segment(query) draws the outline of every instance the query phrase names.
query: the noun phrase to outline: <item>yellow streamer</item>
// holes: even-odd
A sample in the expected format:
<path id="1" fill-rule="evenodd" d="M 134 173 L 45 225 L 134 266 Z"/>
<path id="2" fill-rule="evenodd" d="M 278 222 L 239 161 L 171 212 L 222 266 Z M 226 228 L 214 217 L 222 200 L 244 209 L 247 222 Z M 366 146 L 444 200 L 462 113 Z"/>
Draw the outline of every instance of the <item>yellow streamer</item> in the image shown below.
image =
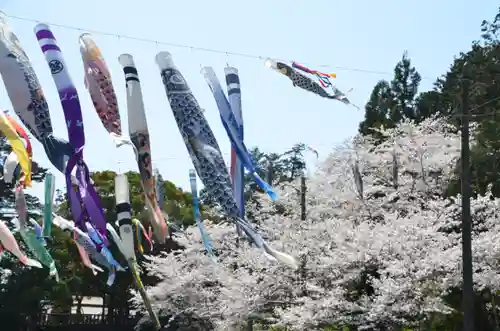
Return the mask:
<path id="1" fill-rule="evenodd" d="M 31 161 L 29 155 L 27 151 L 24 143 L 8 119 L 2 111 L 0 111 L 0 129 L 7 138 L 13 150 L 17 156 L 19 162 L 22 170 L 24 174 L 24 187 L 32 187 L 31 172 Z"/>

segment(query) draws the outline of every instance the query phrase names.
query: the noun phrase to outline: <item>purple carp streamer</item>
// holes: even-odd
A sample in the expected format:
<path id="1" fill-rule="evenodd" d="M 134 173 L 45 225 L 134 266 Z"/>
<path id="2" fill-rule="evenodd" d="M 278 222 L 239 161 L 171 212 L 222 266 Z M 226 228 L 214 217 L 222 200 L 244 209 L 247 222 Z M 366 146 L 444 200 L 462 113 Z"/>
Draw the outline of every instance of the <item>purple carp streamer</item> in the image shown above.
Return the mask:
<path id="1" fill-rule="evenodd" d="M 233 195 L 230 177 L 216 139 L 196 99 L 183 76 L 174 63 L 171 54 L 167 52 L 161 52 L 156 55 L 156 60 L 165 89 L 168 100 L 179 129 L 198 175 L 206 188 L 222 208 L 226 215 L 242 229 L 248 237 L 252 241 L 265 252 L 277 260 L 294 268 L 298 268 L 298 264 L 292 256 L 279 252 L 270 247 L 251 225 L 248 221 L 240 217 L 239 209 Z"/>
<path id="2" fill-rule="evenodd" d="M 102 244 L 107 247 L 108 243 L 106 235 L 106 223 L 101 205 L 100 200 L 90 180 L 90 175 L 89 170 L 83 159 L 83 151 L 85 143 L 85 139 L 83 122 L 80 104 L 77 91 L 68 72 L 62 53 L 53 34 L 48 26 L 40 23 L 36 25 L 34 31 L 43 53 L 51 71 L 52 76 L 57 87 L 66 122 L 68 132 L 69 142 L 73 148 L 74 152 L 69 159 L 65 169 L 66 185 L 72 213 L 79 226 L 84 230 L 84 219 L 73 210 L 77 203 L 76 201 L 71 201 L 77 197 L 78 201 L 82 201 L 87 215 L 94 226 L 102 238 Z M 71 176 L 72 172 L 75 168 L 78 185 L 78 195 L 70 193 L 74 190 L 72 183 Z"/>
<path id="3" fill-rule="evenodd" d="M 360 108 L 350 102 L 346 95 L 333 85 L 329 86 L 332 88 L 333 94 L 328 93 L 321 85 L 316 82 L 311 78 L 304 75 L 300 73 L 292 67 L 282 62 L 274 60 L 269 59 L 265 61 L 265 65 L 270 68 L 275 70 L 280 73 L 288 77 L 292 82 L 293 86 L 300 88 L 318 95 L 324 98 L 337 100 L 347 105 L 351 105 L 359 109 Z"/>
<path id="4" fill-rule="evenodd" d="M 111 75 L 102 55 L 99 48 L 89 34 L 82 34 L 80 37 L 80 50 L 84 66 L 84 70 L 85 78 L 84 82 L 87 89 L 88 90 L 97 113 L 104 127 L 112 137 L 115 143 L 118 147 L 124 144 L 131 144 L 129 139 L 123 137 L 121 122 L 116 94 L 112 84 Z"/>
<path id="5" fill-rule="evenodd" d="M 150 144 L 150 138 L 145 111 L 140 82 L 138 74 L 133 57 L 129 54 L 121 54 L 118 59 L 123 69 L 126 83 L 129 132 L 132 143 L 135 147 L 136 157 L 141 178 L 141 184 L 144 192 L 146 204 L 156 240 L 160 243 L 165 243 L 168 235 L 168 230 L 165 218 L 159 207 L 157 199 L 155 181 L 153 171 Z"/>

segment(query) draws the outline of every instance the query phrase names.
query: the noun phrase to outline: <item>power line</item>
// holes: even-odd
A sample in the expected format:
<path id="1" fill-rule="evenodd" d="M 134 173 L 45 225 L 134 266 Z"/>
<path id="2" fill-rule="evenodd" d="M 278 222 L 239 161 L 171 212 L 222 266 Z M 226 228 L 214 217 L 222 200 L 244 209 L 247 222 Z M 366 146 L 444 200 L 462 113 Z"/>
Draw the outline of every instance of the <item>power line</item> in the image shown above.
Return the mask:
<path id="1" fill-rule="evenodd" d="M 194 46 L 186 44 L 182 44 L 163 41 L 153 39 L 120 34 L 100 30 L 96 30 L 62 24 L 48 22 L 44 22 L 45 24 L 63 29 L 83 32 L 87 32 L 91 34 L 115 37 L 121 39 L 125 39 L 158 45 L 162 45 L 210 53 L 214 53 L 227 56 L 240 57 L 254 59 L 263 61 L 269 58 L 273 58 L 275 57 L 226 50 L 203 47 Z M 355 72 L 380 75 L 388 75 L 392 76 L 394 73 L 390 72 L 348 67 L 325 64 L 316 64 L 308 62 L 300 62 L 306 65 L 317 68 L 330 68 L 345 71 Z M 5 16 L 15 20 L 36 23 L 41 23 L 41 21 L 34 19 L 18 16 L 4 14 Z M 421 77 L 421 79 L 434 81 L 436 79 L 428 77 Z M 279 58 L 280 61 L 289 62 L 293 62 L 293 60 Z"/>
<path id="2" fill-rule="evenodd" d="M 471 109 L 469 109 L 469 111 L 467 115 L 458 114 L 454 116 L 459 117 L 466 116 L 470 118 L 476 118 L 490 116 L 494 116 L 500 112 L 500 110 L 498 111 L 494 111 L 486 113 L 469 114 L 471 112 L 489 104 L 494 102 L 495 101 L 500 100 L 500 96 L 498 96 L 483 103 Z"/>

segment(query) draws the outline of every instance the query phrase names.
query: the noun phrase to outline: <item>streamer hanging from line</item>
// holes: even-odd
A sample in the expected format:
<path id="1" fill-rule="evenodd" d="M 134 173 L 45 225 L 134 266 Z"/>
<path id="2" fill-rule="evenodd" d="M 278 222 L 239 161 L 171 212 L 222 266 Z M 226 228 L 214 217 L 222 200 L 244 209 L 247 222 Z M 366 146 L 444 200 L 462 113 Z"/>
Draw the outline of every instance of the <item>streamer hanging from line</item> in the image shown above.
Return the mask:
<path id="1" fill-rule="evenodd" d="M 43 237 L 50 239 L 51 237 L 53 213 L 53 208 L 55 189 L 55 178 L 53 174 L 49 173 L 45 175 L 44 186 L 45 190 L 44 195 L 44 201 L 43 224 Z"/>
<path id="2" fill-rule="evenodd" d="M 119 226 L 120 236 L 108 222 L 108 230 L 120 251 L 127 261 L 130 270 L 132 274 L 137 287 L 152 321 L 155 325 L 158 331 L 161 327 L 161 326 L 158 318 L 152 307 L 152 305 L 140 277 L 139 270 L 136 259 L 134 244 L 133 230 L 131 216 L 131 210 L 129 192 L 129 185 L 127 176 L 123 174 L 115 176 L 115 192 L 117 219 L 116 223 Z"/>
<path id="3" fill-rule="evenodd" d="M 118 59 L 123 69 L 126 83 L 129 133 L 132 142 L 135 147 L 136 157 L 141 178 L 141 184 L 144 192 L 146 205 L 150 218 L 150 222 L 153 227 L 154 234 L 157 241 L 162 244 L 165 243 L 168 236 L 169 235 L 166 220 L 159 207 L 156 199 L 155 184 L 153 175 L 151 151 L 150 148 L 150 137 L 147 122 L 139 77 L 133 58 L 130 54 L 121 54 Z"/>
<path id="4" fill-rule="evenodd" d="M 168 100 L 179 129 L 198 175 L 208 191 L 217 201 L 229 218 L 240 226 L 245 233 L 257 246 L 276 259 L 297 269 L 297 263 L 294 258 L 271 248 L 247 221 L 239 217 L 239 209 L 234 199 L 229 174 L 216 139 L 204 116 L 198 103 L 187 84 L 184 78 L 173 62 L 171 54 L 167 52 L 161 52 L 156 55 L 156 60 L 165 89 Z"/>
<path id="5" fill-rule="evenodd" d="M 3 178 L 4 182 L 9 183 L 14 183 L 19 180 L 19 179 L 22 175 L 22 170 L 20 169 L 18 160 L 17 156 L 15 152 L 11 152 L 3 161 L 3 165 L 2 167 L 3 173 Z"/>
<path id="6" fill-rule="evenodd" d="M 4 14 L 0 11 L 0 70 L 6 90 L 14 110 L 17 115 L 35 138 L 40 141 L 50 161 L 59 171 L 63 172 L 67 161 L 71 157 L 73 150 L 67 141 L 54 137 L 48 105 L 38 78 L 29 60 L 18 39 L 7 22 Z"/>
<path id="7" fill-rule="evenodd" d="M 0 241 L 4 247 L 16 256 L 23 264 L 40 268 L 43 266 L 37 261 L 32 259 L 27 258 L 24 253 L 20 250 L 19 246 L 15 238 L 12 234 L 8 228 L 4 229 L 0 226 Z M 18 227 L 25 231 L 28 215 L 28 213 L 25 199 L 23 191 L 23 185 L 19 181 L 14 185 L 16 185 L 15 194 L 15 209 L 19 217 L 20 221 Z M 22 232 L 21 234 L 23 239 L 27 244 L 29 249 L 31 250 L 30 242 L 26 238 Z"/>
<path id="8" fill-rule="evenodd" d="M 164 209 L 165 197 L 164 186 L 163 188 L 164 183 L 163 179 L 158 169 L 154 169 L 154 178 L 156 194 L 156 199 L 160 210 L 164 216 L 165 220 L 169 219 L 168 215 Z M 179 232 L 185 234 L 184 230 L 174 222 L 167 221 L 167 225 L 169 229 L 169 233 Z M 142 232 L 145 238 L 149 241 L 148 235 L 146 231 L 140 231 L 138 228 L 138 240 L 139 238 L 139 232 Z"/>
<path id="9" fill-rule="evenodd" d="M 119 229 L 120 236 L 122 243 L 122 253 L 127 259 L 131 258 L 135 259 L 135 255 L 133 229 L 133 225 L 131 219 L 131 215 L 130 196 L 128 179 L 125 174 L 120 174 L 115 177 L 115 193 L 116 209 L 117 219 L 116 224 Z"/>
<path id="10" fill-rule="evenodd" d="M 165 200 L 165 194 L 163 186 L 163 179 L 158 169 L 156 167 L 154 170 L 154 177 L 156 188 L 156 196 L 158 205 L 161 211 L 163 212 L 164 208 L 163 207 Z"/>
<path id="11" fill-rule="evenodd" d="M 6 20 L 6 15 L 0 11 L 0 70 L 7 93 L 11 101 L 13 108 L 17 115 L 32 134 L 36 138 L 43 144 L 44 140 L 53 133 L 48 105 L 44 96 L 41 86 L 27 55 L 23 49 L 17 37 L 13 32 Z"/>
<path id="12" fill-rule="evenodd" d="M 32 157 L 33 155 L 31 142 L 27 133 L 24 129 L 15 119 L 8 115 L 6 111 L 5 110 L 5 115 L 8 120 L 20 138 L 21 137 L 24 141 L 25 147 L 27 152 L 30 159 L 30 161 L 32 161 Z"/>
<path id="13" fill-rule="evenodd" d="M 189 172 L 190 183 L 192 196 L 194 217 L 202 238 L 202 242 L 208 254 L 214 262 L 217 262 L 217 258 L 213 252 L 210 239 L 206 231 L 202 221 L 199 206 L 199 200 L 198 196 L 197 183 L 196 172 L 193 168 Z"/>
<path id="14" fill-rule="evenodd" d="M 5 222 L 0 220 L 0 243 L 3 247 L 5 249 L 12 253 L 16 257 L 17 257 L 20 262 L 27 266 L 39 268 L 43 268 L 41 264 L 37 261 L 33 259 L 27 257 L 21 250 L 14 236 L 5 223 Z"/>
<path id="15" fill-rule="evenodd" d="M 98 271 L 103 273 L 103 269 L 91 263 L 87 256 L 90 256 L 91 258 L 102 266 L 109 270 L 107 285 L 110 286 L 114 283 L 115 277 L 114 267 L 110 265 L 106 258 L 99 252 L 95 244 L 89 236 L 77 227 L 76 227 L 74 222 L 65 219 L 59 216 L 54 214 L 53 224 L 65 232 L 69 233 L 70 237 L 74 238 L 78 248 L 84 250 L 85 254 L 81 255 L 83 264 L 90 269 L 91 269 L 95 276 Z"/>
<path id="16" fill-rule="evenodd" d="M 269 59 L 265 61 L 265 65 L 270 68 L 275 70 L 280 73 L 286 76 L 292 81 L 293 85 L 300 88 L 318 95 L 324 98 L 337 100 L 347 105 L 351 105 L 359 109 L 359 107 L 351 103 L 345 94 L 342 92 L 332 84 L 330 87 L 333 91 L 333 94 L 328 93 L 321 85 L 314 81 L 310 78 L 300 73 L 290 66 L 282 62 L 277 61 Z M 304 68 L 308 70 L 307 68 L 303 67 Z"/>
<path id="17" fill-rule="evenodd" d="M 87 232 L 92 241 L 96 243 L 97 246 L 101 246 L 100 250 L 100 254 L 104 256 L 108 262 L 115 270 L 120 271 L 125 271 L 125 270 L 116 260 L 109 249 L 108 248 L 103 246 L 103 243 L 99 234 L 95 228 L 88 222 L 84 222 L 87 229 Z M 106 226 L 107 231 L 108 230 L 108 226 Z"/>
<path id="18" fill-rule="evenodd" d="M 30 155 L 29 155 L 24 143 L 21 139 L 16 130 L 12 125 L 11 122 L 4 113 L 3 111 L 0 111 L 0 129 L 7 138 L 12 149 L 15 154 L 20 165 L 23 173 L 21 182 L 24 187 L 32 187 L 31 174 L 31 166 L 32 164 Z"/>
<path id="19" fill-rule="evenodd" d="M 83 244 L 87 239 L 92 243 L 90 238 L 84 239 L 80 239 L 82 238 L 78 236 L 77 232 L 73 232 L 73 240 L 76 246 L 80 256 L 82 260 L 83 265 L 90 269 L 95 277 L 98 273 L 99 272 L 104 272 L 104 270 L 98 266 L 94 265 L 91 260 L 89 254 L 85 249 L 83 245 Z M 108 279 L 108 284 L 110 287 L 113 283 L 109 280 Z M 95 254 L 99 254 L 97 252 L 97 250 Z"/>
<path id="20" fill-rule="evenodd" d="M 75 228 L 75 223 L 61 218 L 59 217 L 56 222 L 57 215 L 53 214 L 56 218 L 52 219 L 54 224 L 64 230 L 68 230 L 73 237 L 75 241 L 84 265 L 88 267 L 96 274 L 96 271 L 103 271 L 101 269 L 88 262 L 91 256 L 94 261 L 95 261 L 109 270 L 107 285 L 111 286 L 114 282 L 116 276 L 115 267 L 108 261 L 108 257 L 103 249 L 102 241 L 96 230 L 93 231 L 94 240 L 89 234 L 85 233 L 88 222 L 84 222 L 82 206 L 74 190 L 72 190 L 68 193 L 73 196 L 67 200 L 71 203 L 70 209 L 75 211 L 76 216 L 75 220 L 79 223 L 83 225 L 84 229 Z"/>
<path id="21" fill-rule="evenodd" d="M 244 141 L 244 130 L 242 113 L 240 80 L 237 68 L 227 66 L 224 69 L 228 95 L 228 99 L 235 121 L 238 126 L 235 131 L 239 133 L 238 137 L 242 141 Z M 240 211 L 240 217 L 245 218 L 245 200 L 244 196 L 245 180 L 244 166 L 242 161 L 237 156 L 236 150 L 233 145 L 231 148 L 231 174 L 234 197 Z M 238 230 L 238 234 L 240 235 L 241 230 Z M 270 185 L 273 183 L 267 183 Z"/>
<path id="22" fill-rule="evenodd" d="M 84 82 L 85 86 L 89 92 L 95 109 L 103 125 L 113 139 L 117 147 L 126 144 L 133 145 L 127 137 L 123 137 L 119 109 L 116 94 L 112 84 L 111 75 L 102 55 L 98 47 L 89 33 L 85 33 L 79 36 L 80 44 L 80 51 L 84 67 L 84 73 L 85 77 Z"/>
<path id="23" fill-rule="evenodd" d="M 16 209 L 18 216 L 18 218 L 13 219 L 12 223 L 14 223 L 18 229 L 21 236 L 28 248 L 38 261 L 39 261 L 49 269 L 49 276 L 54 277 L 57 282 L 59 282 L 59 275 L 54 261 L 44 244 L 44 243 L 39 237 L 34 229 L 29 228 L 27 223 L 28 219 L 28 212 L 25 198 L 22 186 L 18 186 L 15 191 L 15 197 Z M 30 224 L 36 223 L 34 220 L 30 219 Z"/>
<path id="24" fill-rule="evenodd" d="M 45 24 L 40 23 L 36 25 L 34 31 L 39 42 L 42 51 L 51 71 L 52 76 L 58 90 L 67 126 L 69 141 L 75 152 L 68 161 L 65 171 L 66 182 L 66 186 L 68 193 L 68 197 L 74 218 L 78 220 L 77 216 L 73 209 L 75 202 L 71 201 L 75 195 L 69 193 L 74 190 L 72 185 L 71 176 L 72 172 L 76 167 L 76 177 L 78 184 L 78 195 L 76 195 L 83 203 L 90 222 L 94 225 L 100 236 L 104 246 L 108 246 L 108 241 L 106 235 L 106 224 L 100 200 L 90 180 L 90 175 L 88 167 L 83 159 L 83 151 L 85 143 L 85 139 L 83 122 L 80 104 L 77 91 L 70 76 L 61 51 L 54 36 L 49 27 Z M 79 220 L 79 226 L 84 229 L 82 220 Z"/>
<path id="25" fill-rule="evenodd" d="M 273 201 L 277 201 L 277 197 L 271 186 L 262 179 L 259 175 L 246 146 L 240 136 L 239 124 L 236 120 L 229 103 L 223 91 L 219 81 L 212 67 L 203 67 L 202 72 L 206 81 L 210 88 L 214 97 L 219 110 L 221 119 L 224 127 L 231 141 L 232 145 L 236 152 L 238 157 L 244 165 L 247 170 L 252 174 L 256 183 L 270 196 Z"/>
<path id="26" fill-rule="evenodd" d="M 43 246 L 46 246 L 46 242 L 42 235 L 42 229 L 38 223 L 34 220 L 30 218 L 29 221 L 30 223 L 33 227 L 37 238 Z"/>
<path id="27" fill-rule="evenodd" d="M 135 218 L 131 220 L 136 229 L 136 236 L 138 245 L 138 249 L 141 254 L 143 254 L 144 253 L 144 249 L 142 245 L 141 235 L 145 238 L 149 245 L 149 249 L 153 251 L 153 244 L 151 240 L 152 236 L 153 236 L 152 233 L 148 233 L 142 224 L 138 219 Z"/>
<path id="28" fill-rule="evenodd" d="M 35 230 L 28 228 L 28 209 L 23 189 L 25 186 L 26 178 L 31 178 L 31 166 L 32 152 L 31 143 L 28 136 L 24 130 L 14 119 L 10 118 L 2 112 L 0 112 L 1 122 L 0 127 L 2 130 L 11 131 L 5 136 L 10 137 L 15 135 L 18 141 L 15 143 L 22 144 L 22 148 L 15 149 L 15 153 L 19 155 L 19 149 L 22 149 L 28 159 L 23 161 L 29 163 L 28 171 L 30 172 L 26 176 L 24 168 L 22 173 L 18 175 L 14 175 L 11 180 L 15 181 L 15 207 L 18 217 L 13 220 L 14 222 L 17 220 L 19 231 L 22 238 L 32 253 L 41 263 L 49 268 L 49 275 L 56 278 L 56 281 L 59 281 L 58 273 L 54 262 L 51 256 L 38 237 Z M 5 127 L 7 124 L 11 126 L 12 131 Z M 17 163 L 17 160 L 13 159 L 8 161 Z M 24 143 L 19 139 L 23 136 Z M 23 160 L 23 156 L 18 158 Z"/>

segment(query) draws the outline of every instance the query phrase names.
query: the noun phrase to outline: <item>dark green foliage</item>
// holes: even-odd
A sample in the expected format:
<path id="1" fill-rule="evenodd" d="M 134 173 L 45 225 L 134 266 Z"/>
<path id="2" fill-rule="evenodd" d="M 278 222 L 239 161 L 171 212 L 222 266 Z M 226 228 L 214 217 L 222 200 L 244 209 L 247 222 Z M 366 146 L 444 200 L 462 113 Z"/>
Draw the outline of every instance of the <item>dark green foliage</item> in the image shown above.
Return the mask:
<path id="1" fill-rule="evenodd" d="M 419 120 L 423 117 L 416 107 L 421 101 L 417 97 L 418 90 L 421 78 L 415 67 L 412 66 L 411 61 L 405 51 L 402 58 L 396 65 L 394 69 L 394 77 L 390 83 L 384 80 L 379 81 L 375 86 L 368 102 L 365 106 L 365 119 L 359 124 L 359 132 L 365 135 L 370 134 L 374 134 L 373 128 L 388 127 L 392 127 L 401 121 L 403 117 Z M 379 136 L 375 133 L 375 137 Z"/>

